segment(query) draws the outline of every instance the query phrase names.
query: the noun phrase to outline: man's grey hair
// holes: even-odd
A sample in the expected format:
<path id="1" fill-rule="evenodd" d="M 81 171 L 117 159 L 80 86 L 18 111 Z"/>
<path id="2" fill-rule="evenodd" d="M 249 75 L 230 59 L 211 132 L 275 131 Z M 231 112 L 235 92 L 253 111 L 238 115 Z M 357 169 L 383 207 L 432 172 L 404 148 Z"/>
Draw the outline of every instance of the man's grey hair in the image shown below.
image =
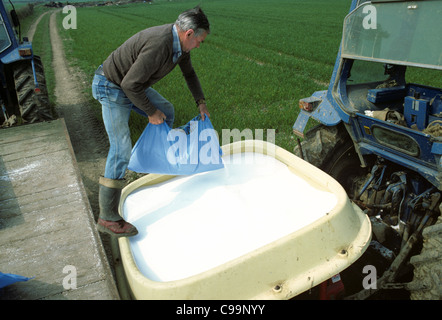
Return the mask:
<path id="1" fill-rule="evenodd" d="M 191 29 L 195 31 L 195 36 L 199 36 L 205 32 L 208 34 L 210 33 L 210 25 L 208 20 L 206 16 L 199 6 L 188 10 L 180 14 L 176 20 L 175 25 L 182 31 L 187 31 Z"/>

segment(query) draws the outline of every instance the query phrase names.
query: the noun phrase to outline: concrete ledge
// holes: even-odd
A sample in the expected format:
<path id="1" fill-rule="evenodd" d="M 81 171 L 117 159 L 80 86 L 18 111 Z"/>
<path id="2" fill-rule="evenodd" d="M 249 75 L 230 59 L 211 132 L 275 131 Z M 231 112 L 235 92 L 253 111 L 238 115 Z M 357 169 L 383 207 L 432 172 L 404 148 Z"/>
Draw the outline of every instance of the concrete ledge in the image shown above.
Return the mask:
<path id="1" fill-rule="evenodd" d="M 53 121 L 27 125 L 0 130 L 0 271 L 35 278 L 26 282 L 15 283 L 0 290 L 0 299 L 119 299 L 118 291 L 99 236 L 96 230 L 93 216 L 80 175 L 66 127 L 63 118 Z"/>

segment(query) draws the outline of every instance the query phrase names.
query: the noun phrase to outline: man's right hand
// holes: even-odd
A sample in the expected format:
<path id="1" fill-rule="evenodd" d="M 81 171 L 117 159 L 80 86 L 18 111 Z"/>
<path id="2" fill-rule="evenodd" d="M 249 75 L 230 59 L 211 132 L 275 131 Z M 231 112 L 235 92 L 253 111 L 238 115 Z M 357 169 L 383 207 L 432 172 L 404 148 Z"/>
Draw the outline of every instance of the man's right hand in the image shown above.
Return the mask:
<path id="1" fill-rule="evenodd" d="M 161 111 L 158 108 L 153 115 L 149 116 L 148 115 L 149 123 L 157 125 L 162 124 L 166 118 L 165 114 Z"/>

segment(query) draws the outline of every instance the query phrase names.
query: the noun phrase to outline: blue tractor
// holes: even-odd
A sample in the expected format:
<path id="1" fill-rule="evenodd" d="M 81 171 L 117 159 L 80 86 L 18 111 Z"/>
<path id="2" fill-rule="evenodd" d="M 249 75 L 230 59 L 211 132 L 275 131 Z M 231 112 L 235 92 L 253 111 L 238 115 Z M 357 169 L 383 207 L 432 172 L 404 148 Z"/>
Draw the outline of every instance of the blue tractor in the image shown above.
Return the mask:
<path id="1" fill-rule="evenodd" d="M 27 38 L 21 39 L 20 25 L 18 17 L 12 3 L 10 3 L 12 10 L 8 12 L 3 1 L 0 1 L 0 12 L 1 16 L 0 27 L 0 73 L 1 83 L 0 94 L 1 100 L 0 125 L 4 126 L 9 126 L 15 123 L 31 123 L 53 119 L 53 115 L 49 102 L 44 73 L 43 65 L 40 58 L 34 55 L 32 45 Z"/>
<path id="2" fill-rule="evenodd" d="M 328 90 L 315 92 L 312 96 L 299 101 L 300 111 L 292 129 L 299 137 L 294 153 L 331 175 L 345 188 L 350 198 L 370 216 L 373 228 L 373 240 L 361 264 L 375 266 L 378 272 L 375 285 L 362 287 L 354 291 L 350 297 L 357 299 L 373 298 L 382 291 L 394 296 L 391 290 L 404 290 L 411 299 L 440 299 L 442 294 L 442 222 L 440 217 L 442 184 L 442 22 L 442 1 L 353 0 L 348 14 L 344 19 L 342 39 Z"/>

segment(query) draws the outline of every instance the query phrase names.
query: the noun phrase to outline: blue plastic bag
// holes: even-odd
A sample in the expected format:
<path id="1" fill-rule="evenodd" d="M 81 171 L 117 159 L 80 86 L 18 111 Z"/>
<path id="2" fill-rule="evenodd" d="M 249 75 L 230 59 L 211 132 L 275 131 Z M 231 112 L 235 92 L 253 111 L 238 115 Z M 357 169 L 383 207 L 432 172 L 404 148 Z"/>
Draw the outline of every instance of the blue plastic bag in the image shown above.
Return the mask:
<path id="1" fill-rule="evenodd" d="M 0 289 L 16 282 L 28 281 L 29 280 L 36 278 L 34 277 L 31 278 L 23 276 L 14 274 L 4 273 L 0 272 Z"/>
<path id="2" fill-rule="evenodd" d="M 216 170 L 224 167 L 221 157 L 222 153 L 217 134 L 207 116 L 201 121 L 201 116 L 197 116 L 182 127 L 176 129 L 172 129 L 164 122 L 159 125 L 154 125 L 149 123 L 136 143 L 132 151 L 128 169 L 140 173 L 152 173 L 174 175 L 188 175 L 207 171 Z"/>

